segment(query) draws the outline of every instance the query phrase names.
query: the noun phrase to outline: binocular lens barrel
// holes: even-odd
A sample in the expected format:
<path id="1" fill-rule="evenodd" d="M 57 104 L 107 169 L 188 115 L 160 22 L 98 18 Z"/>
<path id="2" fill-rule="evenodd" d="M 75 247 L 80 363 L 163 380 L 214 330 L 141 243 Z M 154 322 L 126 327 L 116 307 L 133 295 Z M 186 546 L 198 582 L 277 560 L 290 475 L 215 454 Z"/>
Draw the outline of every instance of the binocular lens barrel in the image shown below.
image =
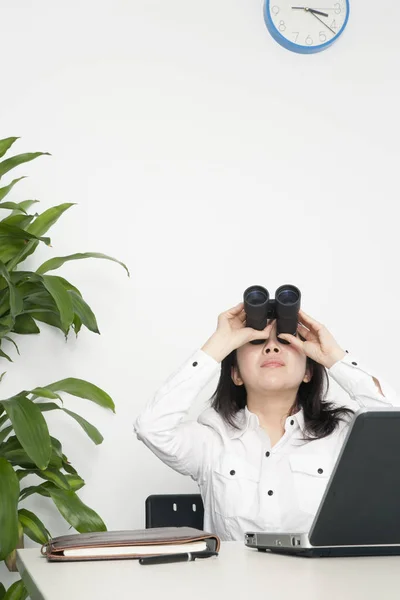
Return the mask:
<path id="1" fill-rule="evenodd" d="M 296 286 L 290 285 L 285 285 L 281 286 L 276 290 L 275 299 L 270 300 L 269 292 L 265 287 L 255 285 L 246 289 L 243 296 L 244 302 L 244 308 L 246 315 L 246 326 L 259 330 L 264 329 L 269 319 L 277 319 L 277 336 L 281 333 L 289 333 L 295 336 L 297 331 L 298 313 L 300 308 L 301 296 L 300 290 Z"/>
<path id="2" fill-rule="evenodd" d="M 244 307 L 246 314 L 246 326 L 251 327 L 254 329 L 261 330 L 265 328 L 268 318 L 269 294 L 268 290 L 261 286 L 251 286 L 244 291 Z"/>
<path id="3" fill-rule="evenodd" d="M 299 297 L 299 295 L 294 291 L 290 289 L 283 289 L 277 296 L 277 301 L 282 304 L 288 305 L 290 304 L 294 304 L 298 301 Z"/>

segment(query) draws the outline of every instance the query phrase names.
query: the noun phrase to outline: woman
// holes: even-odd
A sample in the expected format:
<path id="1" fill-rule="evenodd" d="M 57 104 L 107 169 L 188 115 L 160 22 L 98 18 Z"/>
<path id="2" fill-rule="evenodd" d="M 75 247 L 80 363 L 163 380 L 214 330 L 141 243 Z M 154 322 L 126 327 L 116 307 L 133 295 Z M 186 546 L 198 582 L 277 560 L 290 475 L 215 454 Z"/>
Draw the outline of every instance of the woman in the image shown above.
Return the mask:
<path id="1" fill-rule="evenodd" d="M 169 377 L 149 402 L 135 424 L 136 434 L 162 461 L 180 473 L 191 476 L 199 485 L 205 508 L 204 529 L 218 534 L 222 540 L 243 540 L 245 530 L 282 531 L 308 531 L 344 440 L 353 411 L 343 406 L 336 406 L 325 401 L 329 374 L 359 406 L 400 406 L 400 401 L 387 385 L 373 376 L 340 347 L 325 327 L 300 310 L 299 315 L 298 336 L 282 334 L 277 338 L 275 321 L 268 323 L 264 330 L 258 331 L 246 326 L 245 304 L 241 303 L 219 315 L 217 329 L 204 345 L 178 370 Z M 194 399 L 221 368 L 218 386 L 212 398 L 212 406 L 203 412 L 196 421 L 184 420 Z"/>

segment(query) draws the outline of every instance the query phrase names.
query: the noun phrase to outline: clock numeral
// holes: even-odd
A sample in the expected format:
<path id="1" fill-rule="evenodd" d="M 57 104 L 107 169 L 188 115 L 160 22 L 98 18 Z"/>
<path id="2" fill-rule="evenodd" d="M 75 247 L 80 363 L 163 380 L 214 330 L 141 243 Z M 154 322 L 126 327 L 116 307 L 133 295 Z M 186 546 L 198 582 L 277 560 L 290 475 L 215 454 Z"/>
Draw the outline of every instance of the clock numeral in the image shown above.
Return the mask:
<path id="1" fill-rule="evenodd" d="M 286 30 L 286 26 L 284 21 L 282 19 L 279 23 L 278 29 L 282 32 Z"/>
<path id="2" fill-rule="evenodd" d="M 295 40 L 294 40 L 296 43 L 300 32 L 292 32 L 293 35 L 295 35 Z"/>
<path id="3" fill-rule="evenodd" d="M 333 20 L 330 26 L 332 30 L 333 29 L 337 29 L 337 27 L 336 20 Z"/>
<path id="4" fill-rule="evenodd" d="M 271 9 L 272 14 L 276 16 L 280 11 L 280 8 L 277 6 L 273 6 Z"/>
<path id="5" fill-rule="evenodd" d="M 321 42 L 325 42 L 327 38 L 327 37 L 325 33 L 326 32 L 321 31 L 319 34 L 319 39 Z"/>
<path id="6" fill-rule="evenodd" d="M 313 40 L 309 34 L 305 40 L 306 44 L 310 46 L 311 45 L 313 44 Z"/>
<path id="7" fill-rule="evenodd" d="M 340 14 L 341 12 L 341 8 L 340 3 L 335 3 L 334 8 L 334 10 L 336 14 Z"/>

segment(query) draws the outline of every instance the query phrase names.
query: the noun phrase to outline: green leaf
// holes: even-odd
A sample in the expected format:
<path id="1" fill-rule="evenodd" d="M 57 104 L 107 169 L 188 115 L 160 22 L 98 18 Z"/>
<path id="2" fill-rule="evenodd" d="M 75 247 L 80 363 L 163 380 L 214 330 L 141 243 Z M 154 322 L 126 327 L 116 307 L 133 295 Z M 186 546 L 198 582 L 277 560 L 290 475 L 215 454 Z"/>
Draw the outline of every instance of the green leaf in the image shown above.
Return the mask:
<path id="1" fill-rule="evenodd" d="M 98 429 L 82 417 L 79 415 L 67 409 L 63 408 L 61 410 L 66 413 L 77 421 L 93 442 L 97 445 L 102 443 L 104 439 Z"/>
<path id="2" fill-rule="evenodd" d="M 17 203 L 13 202 L 5 202 L 0 204 L 0 209 L 11 210 L 18 210 L 19 207 Z M 24 211 L 20 211 L 23 212 L 26 214 L 26 212 Z"/>
<path id="3" fill-rule="evenodd" d="M 4 224 L 16 226 L 22 229 L 26 230 L 28 226 L 32 221 L 35 217 L 32 215 L 17 213 L 19 214 L 12 214 L 7 217 L 2 219 L 1 223 Z M 2 206 L 0 203 L 0 207 Z"/>
<path id="4" fill-rule="evenodd" d="M 0 241 L 0 258 L 3 262 L 9 266 L 9 261 L 13 260 L 15 256 L 23 250 L 25 250 L 31 242 L 26 243 L 24 240 L 15 240 L 11 238 L 8 239 L 1 236 Z M 36 241 L 35 242 L 37 246 L 40 243 Z"/>
<path id="5" fill-rule="evenodd" d="M 16 349 L 18 355 L 20 355 L 20 352 L 18 346 L 15 341 L 11 338 L 7 336 L 4 336 L 3 339 L 8 341 L 13 344 Z"/>
<path id="6" fill-rule="evenodd" d="M 43 387 L 46 389 L 59 392 L 65 392 L 75 396 L 89 400 L 105 408 L 111 409 L 115 413 L 115 406 L 113 401 L 109 395 L 102 389 L 87 381 L 76 378 L 67 378 Z"/>
<path id="7" fill-rule="evenodd" d="M 35 252 L 39 242 L 35 240 L 32 240 L 22 246 L 16 247 L 16 245 L 7 248 L 7 252 L 0 253 L 0 258 L 5 262 L 7 262 L 7 267 L 9 271 L 12 271 L 19 263 L 24 261 L 28 256 Z M 9 258 L 5 259 L 4 254 Z"/>
<path id="8" fill-rule="evenodd" d="M 10 296 L 8 288 L 4 288 L 4 284 L 5 282 L 0 280 L 0 285 L 2 285 L 3 287 L 0 292 L 0 314 L 2 318 L 5 315 L 9 314 L 10 310 L 10 306 L 9 297 Z"/>
<path id="9" fill-rule="evenodd" d="M 52 297 L 47 290 L 43 288 L 42 293 L 32 294 L 24 298 L 24 313 L 43 312 L 53 312 L 57 313 L 58 311 L 57 307 Z"/>
<path id="10" fill-rule="evenodd" d="M 26 214 L 26 211 L 21 209 L 18 203 L 12 202 L 5 202 L 0 204 L 0 209 L 13 210 L 20 211 Z"/>
<path id="11" fill-rule="evenodd" d="M 45 403 L 35 403 L 43 412 L 54 410 L 61 410 L 70 416 L 77 421 L 90 438 L 96 445 L 101 444 L 104 439 L 98 429 L 82 417 L 74 412 L 59 406 L 54 403 L 49 402 Z M 41 393 L 39 393 L 35 390 L 31 391 L 39 396 L 45 396 Z"/>
<path id="12" fill-rule="evenodd" d="M 6 591 L 3 584 L 0 581 L 0 600 L 4 600 L 4 598 Z"/>
<path id="13" fill-rule="evenodd" d="M 20 466 L 26 469 L 36 469 L 38 468 L 22 447 L 17 437 L 15 436 L 10 436 L 7 441 L 0 445 L 0 455 L 7 459 L 11 464 Z M 63 465 L 63 456 L 61 444 L 56 438 L 50 437 L 52 446 L 51 454 L 51 458 L 49 463 L 49 467 L 54 467 L 58 469 L 61 469 Z"/>
<path id="14" fill-rule="evenodd" d="M 0 349 L 0 358 L 3 358 L 9 361 L 9 362 L 13 362 L 10 356 L 8 355 Z"/>
<path id="15" fill-rule="evenodd" d="M 18 580 L 18 581 L 12 584 L 5 595 L 3 600 L 26 600 L 28 597 L 28 592 L 22 580 Z"/>
<path id="16" fill-rule="evenodd" d="M 66 475 L 66 477 L 70 486 L 73 491 L 76 491 L 82 488 L 85 484 L 84 480 L 76 473 L 72 474 Z"/>
<path id="17" fill-rule="evenodd" d="M 20 137 L 8 137 L 10 138 L 5 138 L 0 140 L 0 158 L 3 157 L 8 150 L 19 138 Z"/>
<path id="18" fill-rule="evenodd" d="M 66 203 L 59 205 L 55 206 L 48 209 L 36 218 L 34 222 L 28 227 L 28 231 L 36 236 L 41 236 L 49 230 L 57 221 L 64 212 L 74 205 L 74 203 Z"/>
<path id="19" fill-rule="evenodd" d="M 35 203 L 40 202 L 37 200 L 27 200 L 18 203 L 12 202 L 4 202 L 0 203 L 0 209 L 12 210 L 13 211 L 10 216 L 15 216 L 22 212 L 26 215 L 29 207 Z M 1 197 L 1 192 L 6 189 L 1 187 L 0 192 L 0 199 Z M 16 182 L 20 180 L 15 180 Z M 34 218 L 34 215 L 31 216 Z M 19 178 L 22 179 L 24 178 Z"/>
<path id="20" fill-rule="evenodd" d="M 25 509 L 20 509 L 18 512 L 18 517 L 19 521 L 23 528 L 25 534 L 31 539 L 37 543 L 42 545 L 47 543 L 49 539 L 49 535 L 47 529 L 39 518 L 33 513 Z"/>
<path id="21" fill-rule="evenodd" d="M 48 245 L 52 244 L 50 238 L 46 237 L 39 237 L 19 227 L 5 223 L 0 221 L 0 238 L 3 238 L 15 240 L 22 240 L 26 241 L 30 240 L 41 241 Z"/>
<path id="22" fill-rule="evenodd" d="M 82 327 L 82 322 L 79 316 L 75 313 L 74 316 L 73 325 L 72 325 L 76 335 L 77 337 Z"/>
<path id="23" fill-rule="evenodd" d="M 16 436 L 12 436 L 4 445 L 0 445 L 0 456 L 2 455 L 9 460 L 12 464 L 16 464 L 22 466 L 26 469 L 33 469 L 37 471 L 36 465 L 32 462 L 22 448 L 20 443 Z M 63 468 L 63 463 L 65 459 L 60 441 L 52 436 L 50 437 L 52 446 L 51 458 L 49 463 L 49 467 L 53 467 L 59 470 L 59 469 Z M 13 463 L 9 456 L 13 457 L 13 453 L 18 453 L 16 452 L 24 453 L 25 455 L 20 457 L 26 460 Z"/>
<path id="24" fill-rule="evenodd" d="M 106 526 L 100 517 L 95 511 L 84 504 L 74 491 L 68 491 L 62 490 L 54 486 L 49 485 L 47 488 L 57 508 L 66 521 L 80 533 L 106 531 Z"/>
<path id="25" fill-rule="evenodd" d="M 3 443 L 6 438 L 13 430 L 13 426 L 12 425 L 0 430 L 0 443 Z"/>
<path id="26" fill-rule="evenodd" d="M 62 327 L 61 322 L 57 314 L 56 314 L 51 311 L 42 312 L 36 311 L 32 311 L 31 316 L 37 321 L 43 322 L 48 325 L 60 329 L 65 335 L 65 332 Z"/>
<path id="27" fill-rule="evenodd" d="M 3 414 L 5 412 L 0 402 L 0 415 L 1 413 L 4 416 L 0 417 L 0 427 L 2 427 L 9 419 L 7 414 Z"/>
<path id="28" fill-rule="evenodd" d="M 60 441 L 52 436 L 50 437 L 53 450 L 53 453 L 59 458 L 60 462 L 59 468 L 61 468 L 61 462 L 63 457 L 62 446 Z M 50 465 L 53 466 L 55 465 Z"/>
<path id="29" fill-rule="evenodd" d="M 62 401 L 60 395 L 50 390 L 40 387 L 38 387 L 29 392 L 29 393 L 33 394 L 34 398 L 40 397 L 50 399 L 58 399 Z M 45 403 L 39 406 L 43 406 L 42 411 L 50 410 L 54 410 L 54 408 L 59 408 L 59 406 L 53 403 Z M 53 408 L 44 408 L 47 406 L 51 406 Z M 35 404 L 38 406 L 40 404 Z"/>
<path id="30" fill-rule="evenodd" d="M 63 455 L 62 460 L 63 469 L 68 473 L 72 474 L 73 475 L 77 475 L 77 472 L 75 468 L 70 463 L 65 455 Z"/>
<path id="31" fill-rule="evenodd" d="M 16 317 L 13 329 L 15 333 L 27 335 L 40 333 L 40 329 L 39 329 L 31 315 L 27 314 L 21 314 Z"/>
<path id="32" fill-rule="evenodd" d="M 4 335 L 10 332 L 14 324 L 14 321 L 10 314 L 0 318 L 0 336 L 4 337 Z"/>
<path id="33" fill-rule="evenodd" d="M 55 257 L 49 260 L 44 263 L 38 268 L 36 272 L 40 274 L 46 273 L 51 270 L 57 269 L 67 262 L 73 260 L 77 260 L 89 258 L 94 258 L 110 260 L 119 264 L 124 268 L 129 276 L 129 271 L 125 264 L 114 258 L 104 254 L 98 253 L 89 252 L 87 253 L 78 253 L 62 257 Z"/>
<path id="34" fill-rule="evenodd" d="M 31 200 L 27 200 L 17 203 L 17 208 L 14 210 L 13 215 L 15 211 L 17 211 L 26 212 L 32 205 L 39 202 L 39 200 L 33 199 Z"/>
<path id="35" fill-rule="evenodd" d="M 10 312 L 12 317 L 14 318 L 22 311 L 23 307 L 23 303 L 22 298 L 18 290 L 14 285 L 11 280 L 7 269 L 2 261 L 0 261 L 0 276 L 2 276 L 8 285 L 9 291 Z"/>
<path id="36" fill-rule="evenodd" d="M 57 469 L 51 467 L 44 470 L 37 470 L 36 473 L 38 476 L 42 478 L 52 482 L 58 487 L 65 490 L 70 490 L 71 488 L 67 479 L 66 480 L 66 476 Z"/>
<path id="37" fill-rule="evenodd" d="M 17 437 L 26 453 L 40 469 L 45 469 L 48 465 L 50 461 L 52 449 L 51 441 L 47 424 L 39 408 L 30 400 L 22 393 L 1 402 L 10 419 L 15 431 Z"/>
<path id="38" fill-rule="evenodd" d="M 95 315 L 89 305 L 85 302 L 81 296 L 77 294 L 73 291 L 68 291 L 71 297 L 74 311 L 77 316 L 79 317 L 81 324 L 85 325 L 89 330 L 93 332 L 98 334 L 100 333 L 98 327 Z"/>
<path id="39" fill-rule="evenodd" d="M 17 476 L 19 481 L 20 481 L 23 479 L 27 476 L 35 473 L 35 469 L 16 469 L 15 472 Z"/>
<path id="40" fill-rule="evenodd" d="M 19 287 L 20 290 L 23 295 L 27 295 L 44 290 L 42 282 L 42 278 L 32 271 L 27 271 L 21 270 L 16 272 L 10 273 L 10 277 L 12 282 Z"/>
<path id="41" fill-rule="evenodd" d="M 49 483 L 51 482 L 47 482 L 36 486 L 30 486 L 22 489 L 20 494 L 19 497 L 19 501 L 22 501 L 21 502 L 30 496 L 37 493 L 38 494 L 46 497 L 50 497 L 50 494 L 46 487 L 49 485 L 54 485 Z"/>
<path id="42" fill-rule="evenodd" d="M 54 276 L 44 275 L 43 280 L 44 285 L 53 298 L 57 306 L 63 331 L 67 333 L 73 321 L 74 313 L 71 297 L 58 277 Z"/>
<path id="43" fill-rule="evenodd" d="M 0 202 L 4 199 L 16 184 L 21 180 L 25 178 L 26 177 L 21 177 L 16 179 L 15 179 L 8 185 L 1 188 L 0 189 Z M 2 207 L 4 207 L 3 204 Z"/>
<path id="44" fill-rule="evenodd" d="M 14 156 L 1 162 L 0 163 L 0 179 L 5 174 L 14 168 L 22 164 L 26 163 L 35 159 L 40 156 L 49 155 L 49 153 L 36 152 L 34 153 L 25 153 Z"/>
<path id="45" fill-rule="evenodd" d="M 0 488 L 1 492 L 0 501 L 0 560 L 4 560 L 17 545 L 18 541 L 18 528 L 17 507 L 19 491 L 19 484 L 18 479 L 11 464 L 4 458 L 0 457 Z"/>
<path id="46" fill-rule="evenodd" d="M 59 281 L 62 283 L 67 291 L 74 291 L 77 295 L 82 296 L 81 291 L 80 293 L 79 289 L 72 285 L 69 281 L 64 278 L 60 276 L 58 276 Z M 39 277 L 40 277 L 40 275 L 36 275 Z"/>
<path id="47" fill-rule="evenodd" d="M 20 466 L 26 468 L 32 468 L 36 466 L 35 464 L 29 457 L 23 449 L 18 449 L 14 450 L 9 451 L 7 449 L 4 453 L 4 457 L 14 466 Z"/>

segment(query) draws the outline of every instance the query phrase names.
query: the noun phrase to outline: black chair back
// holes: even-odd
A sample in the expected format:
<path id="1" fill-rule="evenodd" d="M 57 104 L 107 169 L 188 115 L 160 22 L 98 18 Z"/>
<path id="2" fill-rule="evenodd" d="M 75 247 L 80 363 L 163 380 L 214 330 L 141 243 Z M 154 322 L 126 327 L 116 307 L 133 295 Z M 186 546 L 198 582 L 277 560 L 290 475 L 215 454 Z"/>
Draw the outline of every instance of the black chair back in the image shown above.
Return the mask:
<path id="1" fill-rule="evenodd" d="M 185 526 L 203 530 L 204 512 L 203 502 L 200 494 L 168 494 L 164 495 L 151 495 L 146 499 L 145 508 L 146 528 L 163 527 L 181 527 Z"/>

